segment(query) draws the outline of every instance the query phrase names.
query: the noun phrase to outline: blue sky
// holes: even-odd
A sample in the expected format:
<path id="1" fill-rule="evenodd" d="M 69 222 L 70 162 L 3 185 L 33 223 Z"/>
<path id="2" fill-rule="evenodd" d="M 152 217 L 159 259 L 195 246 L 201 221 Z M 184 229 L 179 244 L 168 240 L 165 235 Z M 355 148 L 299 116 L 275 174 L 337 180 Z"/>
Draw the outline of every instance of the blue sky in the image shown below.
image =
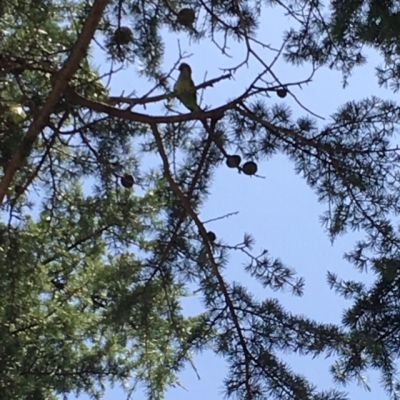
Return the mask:
<path id="1" fill-rule="evenodd" d="M 237 215 L 207 225 L 226 243 L 233 244 L 241 242 L 245 232 L 250 233 L 256 240 L 253 252 L 266 248 L 272 257 L 279 257 L 286 264 L 296 269 L 297 273 L 306 278 L 305 295 L 299 299 L 288 294 L 276 293 L 263 289 L 244 273 L 245 259 L 239 254 L 233 254 L 225 274 L 228 280 L 247 283 L 259 299 L 271 297 L 279 298 L 290 311 L 303 314 L 324 322 L 339 322 L 344 308 L 350 304 L 337 296 L 329 290 L 326 280 L 327 270 L 347 279 L 355 278 L 370 283 L 374 277 L 360 274 L 343 259 L 343 253 L 351 250 L 360 234 L 350 233 L 340 238 L 332 245 L 319 221 L 319 217 L 325 209 L 325 205 L 318 204 L 316 196 L 301 177 L 295 174 L 293 165 L 285 156 L 279 155 L 260 163 L 258 171 L 265 179 L 252 178 L 222 166 L 213 180 L 212 193 L 201 215 L 203 221 L 238 211 Z M 325 69 L 317 71 L 311 83 L 300 88 L 291 89 L 296 96 L 307 108 L 328 119 L 343 102 L 373 96 L 396 99 L 392 92 L 377 87 L 374 69 L 380 62 L 378 55 L 369 50 L 368 55 L 368 65 L 356 70 L 346 89 L 342 88 L 340 73 Z M 196 44 L 190 44 L 187 34 L 173 34 L 166 31 L 164 36 L 166 43 L 165 71 L 170 70 L 178 55 L 178 39 L 182 50 L 194 55 L 186 61 L 192 65 L 194 82 L 200 83 L 207 72 L 207 79 L 220 76 L 220 68 L 233 66 L 244 58 L 244 43 L 230 42 L 230 58 L 225 57 L 209 40 Z M 202 380 L 197 379 L 196 374 L 189 366 L 181 376 L 181 383 L 188 391 L 178 387 L 168 391 L 166 400 L 216 400 L 222 398 L 222 382 L 226 373 L 224 361 L 209 354 L 195 357 L 195 364 Z M 236 75 L 234 80 L 223 81 L 205 91 L 203 105 L 215 107 L 223 104 L 229 99 L 242 92 L 261 67 L 253 60 Z M 322 389 L 333 387 L 328 371 L 331 360 L 302 358 L 282 354 L 296 372 L 303 373 Z M 263 14 L 258 38 L 275 47 L 280 47 L 283 28 L 289 28 L 289 20 L 277 9 L 266 8 Z M 113 78 L 111 85 L 112 95 L 120 95 L 123 90 L 128 94 L 134 89 L 138 95 L 143 95 L 150 86 L 137 73 L 137 66 L 133 65 Z M 309 65 L 298 69 L 279 60 L 272 69 L 283 83 L 299 81 L 307 78 L 311 72 Z M 373 390 L 369 393 L 353 384 L 346 387 L 353 400 L 370 400 L 383 397 L 383 391 L 379 388 L 377 374 L 371 373 L 368 378 Z M 304 111 L 289 97 L 282 100 L 272 95 L 270 103 L 281 101 L 292 107 L 295 115 L 306 115 Z M 185 309 L 188 314 L 196 314 L 202 310 L 197 299 L 184 300 Z M 126 397 L 119 388 L 107 390 L 105 400 L 121 400 Z M 96 50 L 95 61 L 102 71 L 107 71 L 107 66 Z M 266 63 L 270 63 L 276 54 L 263 50 L 261 54 Z M 161 112 L 161 106 L 147 108 L 145 112 L 156 114 Z M 139 392 L 133 397 L 137 400 L 145 399 L 144 395 Z M 150 166 L 155 160 L 142 160 Z M 87 396 L 82 395 L 79 399 L 86 400 Z"/>

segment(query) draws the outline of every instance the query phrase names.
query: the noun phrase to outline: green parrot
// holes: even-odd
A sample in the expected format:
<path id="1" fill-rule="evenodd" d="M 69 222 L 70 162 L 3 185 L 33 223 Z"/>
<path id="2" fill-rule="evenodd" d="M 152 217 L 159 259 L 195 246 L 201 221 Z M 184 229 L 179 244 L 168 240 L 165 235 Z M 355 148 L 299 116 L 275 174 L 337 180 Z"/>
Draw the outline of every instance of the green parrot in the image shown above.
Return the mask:
<path id="1" fill-rule="evenodd" d="M 191 111 L 197 111 L 202 110 L 197 103 L 197 96 L 194 83 L 191 76 L 192 71 L 190 66 L 185 63 L 181 63 L 179 67 L 180 73 L 179 77 L 174 86 L 174 90 L 177 94 L 177 98 L 181 101 L 183 105 Z"/>

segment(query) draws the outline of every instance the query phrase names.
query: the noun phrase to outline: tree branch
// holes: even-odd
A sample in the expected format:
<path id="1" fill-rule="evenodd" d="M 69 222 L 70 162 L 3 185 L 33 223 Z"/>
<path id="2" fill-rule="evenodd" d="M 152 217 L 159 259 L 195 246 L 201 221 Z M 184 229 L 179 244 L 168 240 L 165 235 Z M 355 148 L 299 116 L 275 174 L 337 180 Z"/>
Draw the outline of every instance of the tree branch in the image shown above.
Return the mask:
<path id="1" fill-rule="evenodd" d="M 164 172 L 164 175 L 171 188 L 181 202 L 184 208 L 196 225 L 202 238 L 206 253 L 210 262 L 215 275 L 229 311 L 238 336 L 240 344 L 247 361 L 250 357 L 250 353 L 247 347 L 246 343 L 234 305 L 229 295 L 224 279 L 221 274 L 213 254 L 207 232 L 203 224 L 196 213 L 193 209 L 188 198 L 181 190 L 171 175 L 168 158 L 165 152 L 161 137 L 156 124 L 154 121 L 151 126 L 158 150 L 162 160 Z"/>
<path id="2" fill-rule="evenodd" d="M 165 99 L 172 98 L 177 95 L 173 92 L 171 93 L 149 97 L 143 97 L 132 99 L 132 98 L 113 96 L 109 97 L 109 104 L 113 105 L 117 103 L 125 103 L 131 105 L 131 106 L 140 105 L 161 101 Z M 220 81 L 225 79 L 229 79 L 233 76 L 229 73 L 202 83 L 196 86 L 196 90 L 197 90 L 211 86 Z"/>
<path id="3" fill-rule="evenodd" d="M 63 66 L 54 76 L 53 87 L 44 105 L 32 122 L 25 137 L 5 169 L 5 173 L 0 182 L 0 204 L 2 203 L 14 176 L 18 169 L 20 168 L 41 131 L 44 129 L 49 119 L 50 114 L 60 99 L 67 87 L 69 81 L 79 68 L 80 63 L 85 56 L 89 45 L 93 37 L 108 2 L 108 0 L 95 0 L 95 1 L 82 28 L 82 30 L 71 52 L 70 56 Z"/>

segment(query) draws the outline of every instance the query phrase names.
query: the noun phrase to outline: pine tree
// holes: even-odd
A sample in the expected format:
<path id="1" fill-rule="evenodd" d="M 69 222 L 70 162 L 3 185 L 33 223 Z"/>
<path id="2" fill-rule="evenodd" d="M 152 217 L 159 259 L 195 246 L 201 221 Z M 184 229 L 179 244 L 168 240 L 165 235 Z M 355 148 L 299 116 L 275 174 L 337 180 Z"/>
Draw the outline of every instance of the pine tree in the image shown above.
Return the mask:
<path id="1" fill-rule="evenodd" d="M 281 83 L 272 66 L 257 56 L 255 35 L 264 3 L 239 0 L 183 1 L 87 0 L 3 0 L 0 6 L 0 199 L 3 218 L 0 227 L 1 304 L 0 309 L 0 397 L 6 399 L 53 400 L 71 393 L 87 393 L 98 399 L 108 383 L 123 383 L 130 392 L 138 382 L 145 386 L 148 399 L 161 399 L 168 386 L 179 384 L 177 373 L 191 363 L 194 352 L 211 349 L 230 364 L 225 384 L 226 395 L 241 399 L 341 400 L 349 397 L 341 390 L 322 391 L 281 360 L 281 351 L 312 355 L 340 355 L 331 370 L 338 383 L 359 378 L 370 366 L 380 370 L 389 398 L 397 399 L 396 364 L 399 347 L 399 314 L 398 310 L 400 242 L 395 216 L 399 213 L 399 151 L 394 142 L 400 111 L 396 103 L 374 97 L 344 104 L 324 126 L 307 116 L 294 119 L 289 109 L 270 99 L 286 98 L 299 83 Z M 247 253 L 249 260 L 246 271 L 266 288 L 302 295 L 304 282 L 278 258 L 272 258 L 266 250 L 258 257 L 251 253 L 253 238 L 246 234 L 242 243 L 233 248 L 207 229 L 198 214 L 211 192 L 211 182 L 217 168 L 231 167 L 246 175 L 256 175 L 258 161 L 281 152 L 294 162 L 296 170 L 329 206 L 323 220 L 332 239 L 351 229 L 363 230 L 365 237 L 346 258 L 362 271 L 371 267 L 377 278 L 369 289 L 360 282 L 346 282 L 332 272 L 328 280 L 332 288 L 353 301 L 340 326 L 328 325 L 289 312 L 275 299 L 256 300 L 246 286 L 228 284 L 224 275 L 233 249 Z M 281 0 L 279 4 L 300 27 L 287 30 L 282 55 L 289 64 L 305 63 L 339 69 L 345 81 L 356 67 L 366 62 L 362 46 L 371 46 L 382 53 L 383 65 L 377 69 L 377 83 L 399 89 L 399 4 L 394 1 L 332 1 L 328 10 L 317 1 Z M 160 29 L 188 34 L 193 40 L 204 41 L 217 32 L 230 41 L 238 41 L 264 70 L 242 94 L 221 107 L 177 115 L 171 73 L 162 66 L 166 50 Z M 141 65 L 141 77 L 155 85 L 151 93 L 112 97 L 106 81 L 117 73 L 120 66 Z M 184 317 L 180 299 L 190 295 L 189 283 L 203 294 L 204 312 L 195 317 Z M 92 52 L 96 46 L 114 65 L 108 76 L 100 76 Z M 240 66 L 200 84 L 198 89 L 216 86 L 246 64 Z M 167 106 L 164 114 L 154 115 L 137 108 L 161 102 Z M 146 168 L 141 158 L 156 156 L 160 163 L 152 169 Z M 216 43 L 224 53 L 230 46 Z"/>

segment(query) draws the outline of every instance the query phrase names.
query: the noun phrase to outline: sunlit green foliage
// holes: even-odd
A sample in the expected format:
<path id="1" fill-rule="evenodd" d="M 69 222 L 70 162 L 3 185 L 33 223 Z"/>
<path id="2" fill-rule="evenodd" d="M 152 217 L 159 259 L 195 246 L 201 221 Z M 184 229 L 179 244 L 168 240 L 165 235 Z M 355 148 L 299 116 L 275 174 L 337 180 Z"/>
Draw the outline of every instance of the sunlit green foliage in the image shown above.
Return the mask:
<path id="1" fill-rule="evenodd" d="M 284 85 L 255 50 L 261 10 L 271 6 L 281 7 L 296 23 L 284 33 L 282 52 L 261 43 L 276 58 L 281 56 L 291 64 L 312 63 L 315 70 L 323 66 L 340 70 L 345 80 L 366 60 L 363 49 L 370 46 L 382 53 L 382 65 L 377 68 L 377 83 L 398 91 L 400 79 L 400 9 L 397 1 L 342 0 L 323 5 L 316 0 L 249 1 L 213 0 L 189 2 L 163 1 L 4 0 L 0 2 L 0 190 L 2 217 L 0 228 L 0 360 L 0 399 L 53 400 L 71 394 L 85 393 L 99 399 L 107 384 L 123 384 L 129 394 L 139 382 L 150 399 L 162 399 L 167 388 L 179 384 L 178 372 L 191 365 L 194 353 L 210 349 L 229 362 L 224 394 L 241 399 L 341 400 L 349 398 L 340 390 L 321 391 L 304 377 L 296 374 L 280 358 L 282 351 L 300 354 L 334 356 L 332 371 L 335 382 L 363 381 L 363 375 L 370 367 L 380 371 L 383 386 L 391 399 L 398 399 L 399 293 L 400 238 L 396 218 L 399 212 L 399 150 L 396 146 L 400 111 L 396 103 L 375 97 L 344 103 L 323 126 L 308 113 L 294 119 L 292 111 L 279 101 L 301 82 Z M 292 314 L 273 298 L 257 300 L 245 285 L 227 283 L 224 272 L 237 251 L 250 258 L 244 270 L 270 292 L 284 290 L 301 297 L 305 281 L 266 249 L 259 257 L 252 254 L 253 237 L 244 234 L 243 243 L 233 246 L 205 228 L 198 214 L 209 196 L 215 169 L 224 167 L 227 154 L 240 155 L 240 160 L 258 162 L 278 153 L 285 154 L 327 208 L 321 219 L 332 239 L 351 230 L 361 230 L 365 236 L 345 258 L 362 271 L 372 269 L 376 280 L 370 289 L 359 282 L 345 282 L 333 272 L 328 275 L 329 286 L 353 302 L 337 327 Z M 232 43 L 247 50 L 246 55 L 264 70 L 240 97 L 217 110 L 209 110 L 203 115 L 179 115 L 174 112 L 171 72 L 164 66 L 165 46 L 162 30 L 187 33 L 195 41 L 211 40 L 224 54 Z M 154 91 L 142 98 L 138 92 L 128 98 L 109 98 L 108 82 L 121 66 L 138 66 L 140 77 L 154 84 Z M 205 312 L 189 318 L 182 310 L 182 298 L 199 293 Z M 163 100 L 170 109 L 155 117 L 140 113 L 135 106 Z M 113 66 L 107 76 L 100 76 L 93 56 L 95 46 Z M 60 93 L 59 84 L 63 71 L 77 67 Z M 181 9 L 193 9 L 188 21 L 182 20 Z M 102 10 L 98 23 L 90 10 Z M 89 38 L 90 46 L 77 45 L 84 37 Z M 94 38 L 90 37 L 91 24 L 96 28 Z M 246 58 L 231 73 L 245 66 Z"/>

